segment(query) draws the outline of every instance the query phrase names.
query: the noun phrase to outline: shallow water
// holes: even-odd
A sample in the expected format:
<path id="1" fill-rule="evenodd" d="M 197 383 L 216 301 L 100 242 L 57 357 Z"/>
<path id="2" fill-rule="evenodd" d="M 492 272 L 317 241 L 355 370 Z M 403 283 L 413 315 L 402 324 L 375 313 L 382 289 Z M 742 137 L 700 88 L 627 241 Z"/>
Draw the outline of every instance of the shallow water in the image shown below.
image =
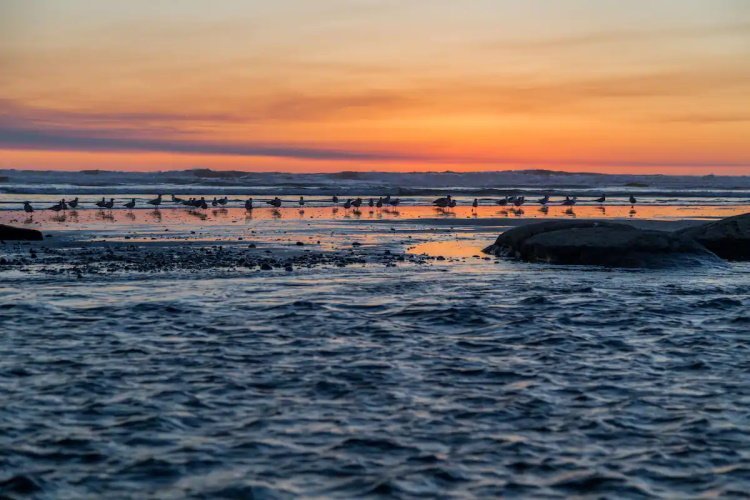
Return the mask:
<path id="1" fill-rule="evenodd" d="M 402 225 L 350 223 L 348 218 L 296 218 L 290 208 L 279 218 L 245 219 L 233 210 L 194 222 L 183 211 L 161 210 L 164 216 L 185 218 L 151 223 L 147 211 L 131 225 L 96 218 L 97 211 L 79 211 L 79 221 L 38 221 L 60 232 L 87 229 L 98 238 L 115 240 L 131 234 L 168 239 L 174 234 L 200 239 L 236 239 L 239 234 L 281 245 L 321 238 L 324 249 L 357 242 L 456 258 L 393 268 L 375 265 L 266 272 L 128 273 L 75 278 L 6 274 L 0 289 L 0 494 L 31 493 L 44 498 L 113 496 L 138 498 L 227 497 L 350 497 L 385 495 L 400 497 L 552 496 L 635 497 L 741 496 L 750 490 L 750 335 L 750 264 L 643 272 L 534 265 L 472 257 L 498 233 L 437 229 L 401 217 Z"/>

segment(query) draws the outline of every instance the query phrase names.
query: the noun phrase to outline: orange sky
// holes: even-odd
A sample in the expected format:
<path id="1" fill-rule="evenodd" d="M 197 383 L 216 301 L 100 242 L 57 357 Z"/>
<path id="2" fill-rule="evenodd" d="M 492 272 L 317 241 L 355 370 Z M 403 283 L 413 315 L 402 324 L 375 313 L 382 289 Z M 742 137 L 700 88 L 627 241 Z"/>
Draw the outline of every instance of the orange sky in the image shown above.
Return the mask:
<path id="1" fill-rule="evenodd" d="M 646 2 L 595 0 L 487 0 L 408 2 L 390 0 L 168 1 L 91 2 L 80 0 L 5 0 L 0 10 L 0 168 L 153 170 L 201 167 L 255 170 L 322 171 L 353 170 L 491 170 L 527 168 L 636 173 L 750 174 L 750 2 L 739 0 L 657 0 Z"/>

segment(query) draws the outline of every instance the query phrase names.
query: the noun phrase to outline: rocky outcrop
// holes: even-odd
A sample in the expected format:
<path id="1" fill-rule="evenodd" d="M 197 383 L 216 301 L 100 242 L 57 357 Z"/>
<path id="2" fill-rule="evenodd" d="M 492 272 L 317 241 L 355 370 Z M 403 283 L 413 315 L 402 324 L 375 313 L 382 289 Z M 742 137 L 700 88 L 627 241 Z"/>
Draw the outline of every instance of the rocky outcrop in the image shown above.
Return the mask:
<path id="1" fill-rule="evenodd" d="M 514 228 L 500 235 L 494 244 L 485 249 L 485 253 L 516 258 L 529 262 L 560 264 L 595 265 L 615 267 L 662 267 L 674 265 L 694 265 L 720 261 L 713 253 L 691 239 L 670 232 L 643 230 L 624 224 L 596 221 L 553 221 Z"/>
<path id="2" fill-rule="evenodd" d="M 750 260 L 750 213 L 748 213 L 693 227 L 688 228 L 678 231 L 681 236 L 695 240 L 720 257 L 729 260 Z"/>
<path id="3" fill-rule="evenodd" d="M 36 241 L 43 240 L 43 236 L 41 232 L 33 229 L 19 228 L 0 224 L 0 241 L 7 241 L 19 240 L 24 241 Z"/>

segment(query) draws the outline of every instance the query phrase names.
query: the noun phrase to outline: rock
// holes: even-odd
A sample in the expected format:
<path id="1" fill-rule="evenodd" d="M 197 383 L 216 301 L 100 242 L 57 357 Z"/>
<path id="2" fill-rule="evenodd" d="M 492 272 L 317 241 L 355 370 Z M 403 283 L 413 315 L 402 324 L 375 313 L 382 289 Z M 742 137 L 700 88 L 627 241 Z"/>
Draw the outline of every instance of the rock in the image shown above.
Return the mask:
<path id="1" fill-rule="evenodd" d="M 692 265 L 720 261 L 715 255 L 693 240 L 670 232 L 637 229 L 626 224 L 595 221 L 554 221 L 535 224 L 531 224 L 514 228 L 500 235 L 494 244 L 483 251 L 498 256 L 509 256 L 529 262 L 538 262 L 555 264 L 596 265 L 615 267 L 662 267 L 672 265 Z"/>
<path id="2" fill-rule="evenodd" d="M 743 261 L 750 260 L 750 213 L 748 213 L 680 230 L 676 232 L 684 237 L 693 239 L 720 257 L 728 260 Z"/>
<path id="3" fill-rule="evenodd" d="M 0 240 L 9 240 L 38 241 L 43 240 L 43 236 L 41 232 L 33 229 L 19 228 L 0 224 Z"/>

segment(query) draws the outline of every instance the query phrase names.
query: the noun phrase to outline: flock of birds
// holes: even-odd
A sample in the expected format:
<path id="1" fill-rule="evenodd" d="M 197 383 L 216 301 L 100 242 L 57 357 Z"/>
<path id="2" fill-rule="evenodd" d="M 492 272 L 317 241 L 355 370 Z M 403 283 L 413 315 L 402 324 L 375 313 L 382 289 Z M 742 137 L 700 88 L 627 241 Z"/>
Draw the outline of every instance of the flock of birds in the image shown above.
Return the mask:
<path id="1" fill-rule="evenodd" d="M 366 202 L 360 197 L 346 199 L 342 205 L 345 210 L 351 209 L 358 210 L 361 206 L 365 205 L 371 208 L 398 207 L 401 202 L 399 198 L 393 198 L 389 195 L 384 197 L 370 198 Z M 206 209 L 210 206 L 215 207 L 225 207 L 229 201 L 227 197 L 219 198 L 214 197 L 212 201 L 207 201 L 205 197 L 185 199 L 172 195 L 171 203 L 198 209 Z M 524 196 L 507 196 L 494 202 L 500 206 L 514 206 L 519 208 L 525 204 L 526 200 Z M 47 209 L 57 212 L 70 209 L 76 209 L 79 205 L 79 197 L 72 200 L 61 199 L 58 203 Z M 438 209 L 447 209 L 456 207 L 458 203 L 451 195 L 435 199 L 432 203 Z M 107 200 L 103 197 L 94 204 L 101 209 L 113 209 L 115 205 L 114 197 Z M 573 207 L 577 202 L 577 196 L 567 196 L 559 203 L 563 206 Z M 157 209 L 164 201 L 163 195 L 160 194 L 155 198 L 145 202 Z M 283 199 L 275 197 L 264 202 L 274 208 L 282 207 Z M 550 195 L 545 195 L 536 202 L 544 207 L 552 203 Z M 255 208 L 253 198 L 249 198 L 244 203 L 245 210 L 251 211 Z M 121 206 L 132 210 L 136 205 L 136 199 L 132 198 Z M 31 213 L 35 210 L 29 201 L 24 201 L 24 212 Z M 603 195 L 592 201 L 601 205 L 606 202 L 606 196 Z M 335 195 L 330 199 L 334 206 L 338 207 L 340 199 Z M 302 209 L 305 205 L 304 196 L 300 196 L 297 205 Z M 632 208 L 637 202 L 636 197 L 630 194 L 629 201 Z M 480 204 L 479 198 L 474 198 L 472 208 L 477 208 Z"/>

